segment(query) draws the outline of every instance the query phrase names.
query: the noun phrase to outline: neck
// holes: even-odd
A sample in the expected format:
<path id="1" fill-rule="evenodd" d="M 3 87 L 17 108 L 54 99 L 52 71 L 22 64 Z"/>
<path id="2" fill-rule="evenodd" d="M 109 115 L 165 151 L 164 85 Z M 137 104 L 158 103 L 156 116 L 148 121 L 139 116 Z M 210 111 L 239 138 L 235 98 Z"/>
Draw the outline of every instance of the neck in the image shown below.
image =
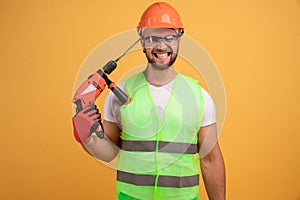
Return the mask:
<path id="1" fill-rule="evenodd" d="M 177 73 L 172 66 L 166 69 L 162 70 L 158 70 L 152 67 L 151 64 L 148 63 L 146 68 L 144 72 L 143 72 L 147 80 L 151 85 L 158 86 L 162 86 L 170 82 L 175 78 Z"/>

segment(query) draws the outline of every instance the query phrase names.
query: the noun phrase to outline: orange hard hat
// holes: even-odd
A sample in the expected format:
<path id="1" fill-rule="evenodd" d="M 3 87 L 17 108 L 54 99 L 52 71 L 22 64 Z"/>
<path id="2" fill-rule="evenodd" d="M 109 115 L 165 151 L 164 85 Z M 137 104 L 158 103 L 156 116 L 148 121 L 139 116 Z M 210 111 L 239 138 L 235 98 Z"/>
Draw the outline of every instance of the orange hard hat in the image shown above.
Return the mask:
<path id="1" fill-rule="evenodd" d="M 174 28 L 183 29 L 183 25 L 181 21 L 180 17 L 177 11 L 170 5 L 164 2 L 158 2 L 151 5 L 146 9 L 142 15 L 139 23 L 137 28 Z"/>

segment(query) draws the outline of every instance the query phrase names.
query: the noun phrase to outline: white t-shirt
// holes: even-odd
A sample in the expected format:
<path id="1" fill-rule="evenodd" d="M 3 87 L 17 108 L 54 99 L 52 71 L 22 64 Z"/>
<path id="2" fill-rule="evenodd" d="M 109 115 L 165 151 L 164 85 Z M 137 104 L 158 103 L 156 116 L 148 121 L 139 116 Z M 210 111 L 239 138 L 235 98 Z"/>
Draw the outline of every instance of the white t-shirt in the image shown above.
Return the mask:
<path id="1" fill-rule="evenodd" d="M 115 95 L 111 92 L 110 92 L 106 98 L 104 105 L 104 120 L 116 123 L 121 130 L 122 128 L 120 112 L 121 105 L 119 101 Z M 159 87 L 154 86 L 148 83 L 151 95 L 156 105 L 159 117 L 161 117 L 168 101 L 174 80 L 169 83 L 163 86 Z M 215 106 L 213 101 L 210 95 L 201 86 L 204 103 L 204 112 L 202 120 L 202 127 L 210 125 L 216 122 L 216 115 Z M 118 86 L 120 89 L 125 90 L 125 82 L 121 82 Z"/>

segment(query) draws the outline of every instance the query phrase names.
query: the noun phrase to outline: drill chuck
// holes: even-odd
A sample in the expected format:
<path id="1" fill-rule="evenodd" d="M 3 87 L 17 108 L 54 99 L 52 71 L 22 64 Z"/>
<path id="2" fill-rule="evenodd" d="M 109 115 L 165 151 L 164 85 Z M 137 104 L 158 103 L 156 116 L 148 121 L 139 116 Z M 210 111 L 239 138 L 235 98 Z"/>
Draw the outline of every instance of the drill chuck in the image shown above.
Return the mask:
<path id="1" fill-rule="evenodd" d="M 106 74 L 110 74 L 113 70 L 114 71 L 117 66 L 117 63 L 114 61 L 112 60 L 108 62 L 103 68 L 103 69 Z"/>

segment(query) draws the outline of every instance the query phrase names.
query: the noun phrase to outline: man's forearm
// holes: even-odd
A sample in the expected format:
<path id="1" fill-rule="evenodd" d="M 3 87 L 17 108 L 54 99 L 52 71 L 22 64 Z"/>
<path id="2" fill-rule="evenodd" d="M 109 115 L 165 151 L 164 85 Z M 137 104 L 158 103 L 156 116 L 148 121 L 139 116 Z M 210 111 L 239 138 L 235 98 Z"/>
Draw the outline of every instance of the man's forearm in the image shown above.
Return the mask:
<path id="1" fill-rule="evenodd" d="M 109 162 L 113 160 L 116 156 L 118 154 L 119 148 L 115 145 L 106 137 L 102 139 L 101 139 L 96 136 L 91 136 L 91 138 L 89 142 L 87 143 L 82 144 L 82 145 L 88 153 L 92 154 L 91 155 L 96 157 L 96 158 L 106 162 Z"/>
<path id="2" fill-rule="evenodd" d="M 201 167 L 203 178 L 208 196 L 210 200 L 225 200 L 226 187 L 225 174 L 225 168 L 223 158 L 221 153 L 215 157 L 211 158 L 205 158 L 201 159 Z"/>

